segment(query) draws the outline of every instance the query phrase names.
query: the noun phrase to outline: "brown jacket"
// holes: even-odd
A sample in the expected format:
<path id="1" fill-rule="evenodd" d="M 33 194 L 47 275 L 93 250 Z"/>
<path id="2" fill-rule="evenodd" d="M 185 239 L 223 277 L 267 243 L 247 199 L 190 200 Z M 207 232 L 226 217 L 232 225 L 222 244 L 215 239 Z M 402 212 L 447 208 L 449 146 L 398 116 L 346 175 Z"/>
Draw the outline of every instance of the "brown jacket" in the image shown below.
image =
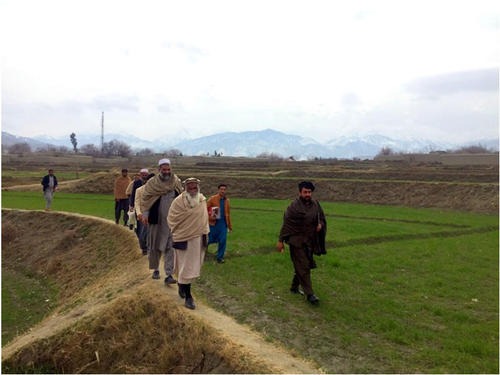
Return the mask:
<path id="1" fill-rule="evenodd" d="M 126 190 L 131 181 L 130 177 L 126 176 L 128 177 L 119 176 L 115 181 L 114 186 L 114 196 L 115 200 L 120 199 L 128 199 L 128 197 L 126 194 Z"/>
<path id="2" fill-rule="evenodd" d="M 230 218 L 230 203 L 229 198 L 225 197 L 224 208 L 224 213 L 226 222 L 228 229 L 232 231 L 232 226 Z M 219 194 L 217 194 L 210 197 L 207 202 L 207 209 L 210 209 L 212 207 L 219 207 L 220 210 L 220 200 L 221 198 Z M 216 219 L 209 216 L 209 223 L 211 226 L 215 225 L 216 221 Z"/>

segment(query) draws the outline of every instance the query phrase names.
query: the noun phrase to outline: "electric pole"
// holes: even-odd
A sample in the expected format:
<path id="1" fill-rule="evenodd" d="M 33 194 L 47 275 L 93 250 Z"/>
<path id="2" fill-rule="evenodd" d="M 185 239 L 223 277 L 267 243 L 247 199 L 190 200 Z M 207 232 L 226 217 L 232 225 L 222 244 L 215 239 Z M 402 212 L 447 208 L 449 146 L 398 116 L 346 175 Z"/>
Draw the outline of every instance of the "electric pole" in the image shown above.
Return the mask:
<path id="1" fill-rule="evenodd" d="M 104 112 L 102 112 L 101 125 L 101 153 L 105 152 L 104 151 Z"/>

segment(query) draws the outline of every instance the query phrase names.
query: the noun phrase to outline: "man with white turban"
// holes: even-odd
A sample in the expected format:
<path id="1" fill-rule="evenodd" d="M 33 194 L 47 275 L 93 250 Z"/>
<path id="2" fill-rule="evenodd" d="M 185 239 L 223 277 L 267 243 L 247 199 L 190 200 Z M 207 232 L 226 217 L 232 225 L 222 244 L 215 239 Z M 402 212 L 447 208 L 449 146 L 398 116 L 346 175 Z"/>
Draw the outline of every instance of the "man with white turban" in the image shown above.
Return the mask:
<path id="1" fill-rule="evenodd" d="M 144 187 L 140 203 L 142 214 L 142 221 L 144 225 L 148 225 L 148 248 L 149 268 L 154 270 L 152 277 L 154 279 L 160 279 L 159 264 L 162 252 L 164 255 L 165 285 L 177 283 L 173 276 L 174 256 L 172 246 L 172 241 L 171 232 L 167 222 L 167 216 L 171 205 L 173 201 L 182 191 L 182 187 L 180 179 L 172 172 L 169 158 L 159 160 L 159 173 L 155 176 L 147 181 Z"/>
<path id="2" fill-rule="evenodd" d="M 184 181 L 185 191 L 181 194 L 173 201 L 168 214 L 168 223 L 171 229 L 173 240 L 173 246 L 175 253 L 175 270 L 178 276 L 178 284 L 180 297 L 185 299 L 185 306 L 190 309 L 195 309 L 194 303 L 191 293 L 191 284 L 195 278 L 199 277 L 205 254 L 208 241 L 209 226 L 206 199 L 200 192 L 198 179 L 191 177 Z"/>

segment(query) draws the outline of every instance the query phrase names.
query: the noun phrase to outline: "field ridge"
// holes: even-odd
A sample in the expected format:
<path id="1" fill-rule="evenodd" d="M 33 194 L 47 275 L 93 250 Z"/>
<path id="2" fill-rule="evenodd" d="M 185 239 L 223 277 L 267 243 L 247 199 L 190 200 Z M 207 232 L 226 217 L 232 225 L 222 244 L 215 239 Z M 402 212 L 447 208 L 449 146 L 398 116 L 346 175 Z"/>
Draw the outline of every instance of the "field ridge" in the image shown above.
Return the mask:
<path id="1" fill-rule="evenodd" d="M 182 300 L 177 296 L 177 287 L 165 287 L 163 283 L 151 279 L 146 257 L 140 256 L 140 249 L 136 244 L 134 249 L 139 256 L 134 262 L 117 266 L 122 270 L 112 270 L 112 274 L 96 280 L 85 288 L 85 298 L 74 306 L 70 303 L 66 308 L 59 309 L 34 327 L 28 332 L 17 337 L 2 348 L 2 361 L 7 360 L 21 350 L 32 344 L 56 335 L 79 321 L 99 314 L 112 303 L 114 299 L 105 298 L 101 295 L 99 299 L 96 295 L 96 290 L 104 287 L 108 290 L 124 289 L 120 293 L 120 298 L 134 295 L 142 288 L 151 289 L 165 297 L 170 305 L 180 306 L 181 311 L 211 327 L 239 347 L 248 352 L 275 372 L 292 373 L 318 373 L 322 371 L 311 363 L 304 360 L 275 342 L 269 343 L 258 333 L 238 323 L 232 318 L 207 306 L 195 295 L 197 309 L 193 311 L 185 309 L 182 305 Z M 45 220 L 50 224 L 50 219 L 65 217 L 72 221 L 78 222 L 82 220 L 94 222 L 119 230 L 127 236 L 132 236 L 131 232 L 123 226 L 116 226 L 113 221 L 81 214 L 62 212 L 53 212 L 47 213 L 40 210 L 24 210 L 2 209 L 3 216 L 7 215 L 11 219 L 17 216 L 36 215 L 49 218 Z M 93 294 L 89 294 L 89 288 Z"/>

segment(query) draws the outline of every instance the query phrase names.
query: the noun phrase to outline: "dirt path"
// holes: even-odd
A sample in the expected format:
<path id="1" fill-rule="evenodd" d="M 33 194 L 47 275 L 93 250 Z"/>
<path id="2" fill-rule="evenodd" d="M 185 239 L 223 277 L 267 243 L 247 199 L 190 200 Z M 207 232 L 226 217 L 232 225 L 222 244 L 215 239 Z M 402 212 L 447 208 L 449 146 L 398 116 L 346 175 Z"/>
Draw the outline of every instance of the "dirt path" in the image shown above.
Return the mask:
<path id="1" fill-rule="evenodd" d="M 221 334 L 236 344 L 242 346 L 257 358 L 267 363 L 281 373 L 321 373 L 322 371 L 313 364 L 293 355 L 285 348 L 275 343 L 269 343 L 258 333 L 245 326 L 238 323 L 232 318 L 209 307 L 195 297 L 196 310 L 185 309 L 186 313 L 214 328 Z M 98 314 L 100 310 L 107 306 L 110 302 L 96 297 L 64 314 L 54 313 L 35 326 L 25 334 L 17 337 L 11 342 L 2 348 L 2 360 L 6 359 L 22 347 L 32 342 L 49 337 L 75 323 L 75 320 L 94 314 Z M 153 280 L 150 274 L 147 257 L 142 257 L 139 261 L 129 266 L 127 272 L 120 272 L 112 276 L 112 282 L 122 285 L 132 282 L 136 285 L 120 296 L 132 295 L 141 287 L 155 288 L 162 291 L 172 303 L 182 306 L 184 301 L 178 296 L 176 286 L 166 287 L 161 280 Z M 115 224 L 111 221 L 106 219 L 85 215 L 54 211 L 45 214 L 63 214 L 68 216 L 86 218 L 102 222 Z M 124 232 L 129 230 L 123 227 Z"/>
<path id="2" fill-rule="evenodd" d="M 2 187 L 2 190 L 9 191 L 38 191 L 42 192 L 42 186 L 39 182 L 35 184 L 16 185 L 12 186 Z M 77 184 L 85 180 L 85 179 L 81 178 L 83 179 L 77 179 L 65 181 L 58 183 L 58 188 L 65 187 L 69 187 L 73 185 L 73 184 Z"/>

